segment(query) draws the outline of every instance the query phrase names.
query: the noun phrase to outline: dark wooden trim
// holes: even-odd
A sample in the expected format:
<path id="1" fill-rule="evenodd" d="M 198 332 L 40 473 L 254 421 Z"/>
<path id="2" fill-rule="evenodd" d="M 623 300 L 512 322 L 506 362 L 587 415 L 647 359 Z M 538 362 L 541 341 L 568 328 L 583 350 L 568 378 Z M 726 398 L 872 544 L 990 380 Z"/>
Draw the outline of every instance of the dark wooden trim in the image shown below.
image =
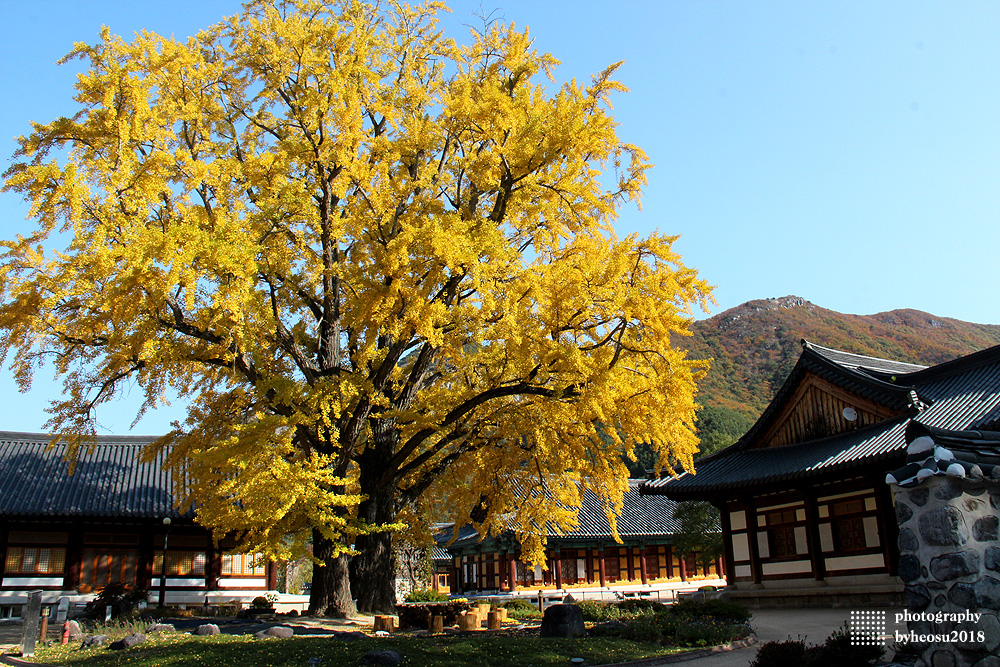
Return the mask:
<path id="1" fill-rule="evenodd" d="M 720 513 L 720 518 L 723 537 L 723 548 L 726 568 L 725 575 L 728 583 L 735 581 L 735 561 L 732 541 L 733 533 L 731 522 L 731 516 L 728 504 L 723 502 L 715 505 Z"/>
<path id="2" fill-rule="evenodd" d="M 875 497 L 881 546 L 890 576 L 897 576 L 899 558 L 898 539 L 899 529 L 889 487 L 884 481 L 880 479 L 880 483 L 876 483 L 874 487 L 876 492 Z"/>
<path id="3" fill-rule="evenodd" d="M 83 528 L 76 528 L 68 532 L 68 538 L 66 546 L 65 576 L 64 583 L 65 587 L 70 590 L 78 591 L 81 584 L 81 571 L 83 552 Z M 137 553 L 136 568 L 136 575 L 138 579 L 139 571 L 138 555 Z"/>
<path id="4" fill-rule="evenodd" d="M 813 572 L 813 578 L 817 581 L 823 581 L 825 576 L 825 562 L 822 551 L 819 530 L 819 521 L 817 501 L 809 491 L 805 491 L 803 495 L 805 500 L 805 511 L 807 522 L 807 548 Z"/>
<path id="5" fill-rule="evenodd" d="M 758 529 L 757 512 L 752 498 L 745 498 L 743 502 L 745 509 L 748 539 L 748 547 L 750 554 L 752 578 L 755 584 L 760 584 L 762 580 L 761 560 L 759 550 Z"/>

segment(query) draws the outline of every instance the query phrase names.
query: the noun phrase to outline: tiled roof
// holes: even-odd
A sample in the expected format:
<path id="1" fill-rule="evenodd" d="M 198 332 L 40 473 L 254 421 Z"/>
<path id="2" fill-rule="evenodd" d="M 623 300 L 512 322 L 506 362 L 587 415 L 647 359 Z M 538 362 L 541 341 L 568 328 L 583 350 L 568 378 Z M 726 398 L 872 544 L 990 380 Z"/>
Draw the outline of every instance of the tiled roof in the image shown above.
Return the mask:
<path id="1" fill-rule="evenodd" d="M 931 427 L 911 421 L 906 430 L 907 453 L 905 465 L 886 475 L 886 483 L 906 487 L 919 485 L 925 478 L 936 476 L 945 476 L 958 479 L 985 480 L 1000 482 L 1000 431 L 952 430 Z"/>
<path id="2" fill-rule="evenodd" d="M 884 471 L 902 463 L 905 458 L 905 430 L 910 421 L 926 426 L 955 430 L 986 428 L 996 423 L 1000 415 L 1000 346 L 932 367 L 925 368 L 829 350 L 803 341 L 803 353 L 790 376 L 760 419 L 740 441 L 728 448 L 695 462 L 696 475 L 689 474 L 647 482 L 642 488 L 644 493 L 667 494 L 678 499 L 698 498 L 733 489 L 779 484 L 798 479 L 814 479 L 873 464 L 885 465 Z M 752 448 L 754 436 L 766 426 L 768 418 L 779 411 L 792 394 L 805 369 L 818 374 L 837 385 L 886 405 L 909 396 L 909 414 L 826 438 L 779 447 Z M 904 373 L 905 366 L 916 370 Z"/>
<path id="3" fill-rule="evenodd" d="M 173 502 L 171 472 L 163 467 L 163 456 L 150 463 L 140 463 L 142 448 L 156 437 L 128 436 L 98 436 L 92 449 L 82 448 L 73 474 L 69 473 L 70 465 L 65 459 L 66 447 L 60 443 L 49 448 L 49 435 L 32 433 L 0 432 L 0 515 L 123 518 L 176 518 L 180 516 Z"/>
<path id="4" fill-rule="evenodd" d="M 640 494 L 639 487 L 644 480 L 629 480 L 629 490 L 624 494 L 622 512 L 617 518 L 617 529 L 620 537 L 664 536 L 679 532 L 680 526 L 674 516 L 675 502 L 663 496 Z M 550 530 L 546 538 L 564 540 L 613 540 L 611 529 L 601 501 L 595 494 L 588 490 L 584 494 L 578 517 L 579 524 L 576 530 L 565 534 L 558 534 Z M 477 543 L 481 540 L 478 533 L 470 524 L 460 527 L 457 539 L 448 546 L 456 548 Z M 450 527 L 436 534 L 437 544 L 446 545 L 451 539 L 454 528 Z"/>

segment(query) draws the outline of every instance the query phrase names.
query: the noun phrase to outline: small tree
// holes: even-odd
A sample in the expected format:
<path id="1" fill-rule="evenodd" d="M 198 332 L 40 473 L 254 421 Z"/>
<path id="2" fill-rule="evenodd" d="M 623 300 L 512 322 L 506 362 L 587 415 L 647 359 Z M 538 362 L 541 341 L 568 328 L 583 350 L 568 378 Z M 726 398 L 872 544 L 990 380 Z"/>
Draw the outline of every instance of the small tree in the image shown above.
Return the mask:
<path id="1" fill-rule="evenodd" d="M 677 503 L 673 514 L 680 526 L 680 531 L 672 536 L 674 548 L 681 554 L 689 554 L 698 553 L 703 567 L 707 568 L 710 563 L 723 554 L 723 538 L 721 532 L 719 510 L 706 501 L 686 501 Z"/>

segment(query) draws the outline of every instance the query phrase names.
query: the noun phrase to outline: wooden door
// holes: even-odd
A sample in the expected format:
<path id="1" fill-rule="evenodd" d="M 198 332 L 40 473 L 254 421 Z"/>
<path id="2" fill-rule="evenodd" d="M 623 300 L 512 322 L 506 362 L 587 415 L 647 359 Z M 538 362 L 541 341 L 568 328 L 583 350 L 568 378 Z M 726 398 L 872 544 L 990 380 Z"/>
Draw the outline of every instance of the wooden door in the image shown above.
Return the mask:
<path id="1" fill-rule="evenodd" d="M 133 588 L 136 584 L 136 567 L 138 551 L 133 549 L 84 549 L 81 573 L 81 582 L 80 591 L 84 593 L 95 591 L 110 583 L 122 583 Z"/>

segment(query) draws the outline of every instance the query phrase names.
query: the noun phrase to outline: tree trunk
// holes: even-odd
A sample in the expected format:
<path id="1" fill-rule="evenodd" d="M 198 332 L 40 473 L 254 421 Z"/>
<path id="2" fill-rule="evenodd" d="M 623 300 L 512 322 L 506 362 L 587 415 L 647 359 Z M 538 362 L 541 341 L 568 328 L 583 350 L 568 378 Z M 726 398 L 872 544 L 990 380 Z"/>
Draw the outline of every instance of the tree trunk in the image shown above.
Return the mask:
<path id="1" fill-rule="evenodd" d="M 360 476 L 359 481 L 361 494 L 366 497 L 359 506 L 358 515 L 361 520 L 373 525 L 392 523 L 396 517 L 395 507 L 397 479 L 393 471 L 388 469 L 388 464 L 395 451 L 399 435 L 394 425 L 386 420 L 372 420 L 372 441 L 359 458 Z M 352 562 L 352 588 L 357 598 L 359 611 L 367 613 L 393 613 L 395 606 L 395 590 L 396 568 L 392 531 L 381 531 L 358 536 L 355 543 L 358 554 Z"/>
<path id="2" fill-rule="evenodd" d="M 313 555 L 321 562 L 313 564 L 313 577 L 308 611 L 312 615 L 345 618 L 355 615 L 357 610 L 351 596 L 349 573 L 349 556 L 343 552 L 339 556 L 333 557 L 335 542 L 322 535 L 318 530 L 313 529 Z"/>

